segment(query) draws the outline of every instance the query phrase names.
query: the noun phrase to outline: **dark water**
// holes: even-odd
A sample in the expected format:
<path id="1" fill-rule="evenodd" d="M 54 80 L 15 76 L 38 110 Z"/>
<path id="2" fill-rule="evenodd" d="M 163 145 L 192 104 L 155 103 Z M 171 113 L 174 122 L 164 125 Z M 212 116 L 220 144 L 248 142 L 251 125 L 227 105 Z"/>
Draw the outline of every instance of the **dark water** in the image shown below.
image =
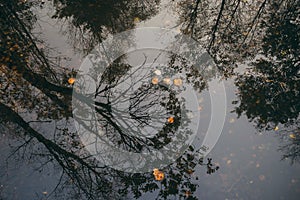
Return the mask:
<path id="1" fill-rule="evenodd" d="M 0 53 L 0 135 L 0 199 L 205 199 L 298 199 L 300 194 L 300 139 L 299 114 L 300 108 L 299 25 L 300 0 L 252 1 L 248 0 L 210 1 L 187 0 L 183 1 L 134 0 L 130 1 L 73 0 L 33 1 L 0 0 Z M 117 34 L 136 28 L 143 30 L 148 27 L 166 28 L 196 42 L 199 46 L 189 49 L 189 58 L 162 50 L 151 49 L 122 53 L 126 45 L 134 47 L 136 40 L 134 31 L 120 36 L 122 43 L 118 39 L 98 62 L 100 67 L 84 73 L 82 66 L 87 55 L 92 54 L 99 44 Z M 152 161 L 143 173 L 134 173 L 124 170 L 130 161 L 136 169 L 144 163 L 122 157 L 123 155 L 104 148 L 104 144 L 94 147 L 95 140 L 85 137 L 94 131 L 100 139 L 104 134 L 112 145 L 125 152 L 144 153 L 155 152 L 169 145 L 172 153 L 168 166 L 158 162 L 161 155 L 147 157 Z M 220 137 L 213 141 L 204 139 L 204 135 L 218 135 L 218 126 L 222 127 Z M 197 138 L 181 152 L 179 148 L 192 137 L 195 132 Z M 89 112 L 90 98 L 97 115 L 95 122 Z M 97 79 L 95 86 L 80 82 L 87 76 L 92 80 Z M 211 144 L 208 155 L 202 158 L 203 148 L 202 144 Z M 105 156 L 127 164 L 103 162 Z M 108 63 L 107 58 L 116 54 L 122 55 Z M 226 92 L 214 86 L 222 83 Z M 151 36 L 141 35 L 143 46 L 148 44 L 142 40 Z M 103 91 L 95 94 L 96 85 Z M 101 65 L 109 66 L 102 70 Z M 86 94 L 86 90 L 94 92 Z"/>

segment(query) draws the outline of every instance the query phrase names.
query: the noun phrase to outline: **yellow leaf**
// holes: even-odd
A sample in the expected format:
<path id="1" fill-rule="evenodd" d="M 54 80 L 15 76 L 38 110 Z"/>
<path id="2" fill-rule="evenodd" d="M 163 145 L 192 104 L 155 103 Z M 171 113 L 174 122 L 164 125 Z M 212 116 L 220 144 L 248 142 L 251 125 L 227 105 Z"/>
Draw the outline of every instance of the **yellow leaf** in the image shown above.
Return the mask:
<path id="1" fill-rule="evenodd" d="M 291 134 L 288 136 L 292 139 L 296 139 L 296 138 L 295 134 Z"/>
<path id="2" fill-rule="evenodd" d="M 235 119 L 234 118 L 230 118 L 229 123 L 234 123 L 235 121 Z"/>
<path id="3" fill-rule="evenodd" d="M 279 129 L 279 127 L 277 126 L 273 129 L 276 131 L 280 130 Z"/>
<path id="4" fill-rule="evenodd" d="M 283 56 L 287 54 L 287 52 L 285 51 L 281 51 L 281 53 Z"/>
<path id="5" fill-rule="evenodd" d="M 243 32 L 242 34 L 245 36 L 249 35 L 248 34 L 248 32 Z"/>
<path id="6" fill-rule="evenodd" d="M 163 81 L 165 84 L 169 85 L 171 82 L 170 78 L 164 78 Z"/>
<path id="7" fill-rule="evenodd" d="M 140 18 L 139 17 L 135 17 L 134 19 L 134 23 L 139 23 L 140 22 Z"/>
<path id="8" fill-rule="evenodd" d="M 174 85 L 178 86 L 182 85 L 182 80 L 179 78 L 173 80 Z"/>

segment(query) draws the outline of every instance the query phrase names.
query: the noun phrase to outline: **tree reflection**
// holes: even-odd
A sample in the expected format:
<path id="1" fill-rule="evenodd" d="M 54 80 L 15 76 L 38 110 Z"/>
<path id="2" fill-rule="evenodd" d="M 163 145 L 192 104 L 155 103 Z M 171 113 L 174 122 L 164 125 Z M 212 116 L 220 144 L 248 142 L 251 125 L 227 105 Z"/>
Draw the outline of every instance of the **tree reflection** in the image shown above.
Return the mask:
<path id="1" fill-rule="evenodd" d="M 244 74 L 238 77 L 236 83 L 240 91 L 238 95 L 241 100 L 241 103 L 236 110 L 239 115 L 244 112 L 250 120 L 256 120 L 259 128 L 265 128 L 269 129 L 273 128 L 280 123 L 285 124 L 295 122 L 298 118 L 300 110 L 299 93 L 300 84 L 299 79 L 299 72 L 300 68 L 299 63 L 299 26 L 295 23 L 299 14 L 295 10 L 299 4 L 288 2 L 280 6 L 274 2 L 273 9 L 278 11 L 276 13 L 272 13 L 266 22 L 263 24 L 266 28 L 266 34 L 263 40 L 263 52 L 252 64 L 253 68 Z"/>
<path id="2" fill-rule="evenodd" d="M 179 188 L 184 184 L 184 189 L 193 192 L 197 188 L 195 184 L 190 183 L 189 173 L 191 173 L 198 163 L 198 159 L 191 150 L 186 156 L 181 158 L 174 165 L 163 170 L 167 177 L 162 183 L 165 189 L 161 189 L 160 183 L 154 180 L 152 174 L 133 174 L 123 173 L 109 168 L 101 167 L 96 160 L 92 157 L 85 150 L 76 134 L 66 128 L 58 129 L 54 140 L 47 137 L 33 129 L 28 122 L 24 121 L 22 117 L 10 108 L 0 102 L 1 116 L 1 123 L 13 123 L 23 128 L 26 138 L 23 145 L 17 147 L 16 152 L 21 151 L 28 145 L 37 140 L 40 146 L 42 144 L 44 148 L 39 148 L 39 157 L 46 159 L 45 163 L 56 161 L 62 169 L 63 173 L 60 181 L 56 189 L 59 195 L 59 191 L 63 188 L 73 184 L 77 186 L 80 191 L 78 196 L 81 192 L 90 199 L 108 198 L 120 198 L 129 193 L 134 193 L 136 197 L 146 192 L 160 189 L 160 196 L 167 198 L 167 196 L 174 194 L 174 192 L 184 190 Z M 199 164 L 207 166 L 208 173 L 213 173 L 216 169 L 211 162 L 205 163 L 201 161 Z M 36 152 L 29 156 L 33 159 Z M 29 149 L 35 150 L 35 145 Z M 177 190 L 170 190 L 171 186 Z"/>
<path id="3" fill-rule="evenodd" d="M 180 3 L 181 9 L 181 18 L 180 20 L 183 24 L 182 29 L 183 33 L 188 34 L 196 40 L 201 43 L 201 45 L 207 49 L 217 65 L 220 71 L 222 71 L 224 76 L 227 77 L 234 75 L 234 70 L 237 66 L 238 63 L 242 63 L 247 59 L 251 59 L 251 57 L 255 56 L 260 47 L 262 35 L 262 30 L 258 30 L 257 26 L 267 15 L 266 10 L 268 10 L 268 0 L 256 1 L 228 0 L 217 0 L 212 2 L 210 1 L 200 1 L 202 0 L 191 1 L 187 0 Z"/>
<path id="4" fill-rule="evenodd" d="M 235 108 L 239 116 L 244 112 L 250 120 L 255 122 L 259 130 L 268 129 L 266 130 L 277 129 L 278 124 L 282 124 L 286 127 L 280 132 L 280 136 L 282 144 L 279 149 L 283 154 L 283 158 L 289 158 L 292 163 L 299 161 L 299 114 L 300 110 L 299 93 L 300 84 L 299 48 L 299 19 L 299 1 L 289 1 L 285 2 L 273 2 L 271 5 L 276 12 L 272 12 L 268 18 L 261 24 L 266 30 L 263 40 L 262 51 L 255 61 L 251 63 L 252 68 L 245 73 L 237 77 L 236 84 L 239 90 L 238 96 L 240 100 L 240 104 Z"/>
<path id="5" fill-rule="evenodd" d="M 2 99 L 7 105 L 11 105 L 19 108 L 20 109 L 36 109 L 35 105 L 40 105 L 38 112 L 40 117 L 50 116 L 54 118 L 58 118 L 62 116 L 70 115 L 70 110 L 66 109 L 69 99 L 63 95 L 59 95 L 53 91 L 60 93 L 65 93 L 70 96 L 72 91 L 71 88 L 67 88 L 63 81 L 63 75 L 65 71 L 53 63 L 48 60 L 45 52 L 37 46 L 42 43 L 34 37 L 30 31 L 35 21 L 35 16 L 30 10 L 31 4 L 27 4 L 17 1 L 1 2 L 1 47 L 1 67 L 0 65 L 2 76 L 1 93 Z M 59 86 L 52 83 L 55 82 L 59 84 Z"/>
<path id="6" fill-rule="evenodd" d="M 171 160 L 175 160 L 178 156 L 178 152 L 182 152 L 197 132 L 198 114 L 198 108 L 195 104 L 197 97 L 191 96 L 190 92 L 195 88 L 201 92 L 207 85 L 207 77 L 204 77 L 201 71 L 194 66 L 189 64 L 185 59 L 170 53 L 160 54 L 147 52 L 143 52 L 145 59 L 141 64 L 134 66 L 127 64 L 134 55 L 128 55 L 128 58 L 122 57 L 118 59 L 110 65 L 101 69 L 98 63 L 103 63 L 101 55 L 91 55 L 91 67 L 79 74 L 77 82 L 74 86 L 76 89 L 76 97 L 77 93 L 82 94 L 88 98 L 90 103 L 82 102 L 81 99 L 75 100 L 75 119 L 78 124 L 79 130 L 84 142 L 91 153 L 105 162 L 108 158 L 114 158 L 105 165 L 124 166 L 132 166 L 126 168 L 129 170 L 142 169 L 156 159 L 169 163 Z M 109 144 L 112 143 L 114 147 L 120 147 L 128 151 L 138 153 L 144 153 L 141 159 L 134 155 L 130 156 L 122 156 L 121 152 L 113 150 Z M 165 64 L 158 65 L 155 61 L 159 55 L 165 59 Z M 133 166 L 125 163 L 135 163 L 137 158 L 143 160 Z M 91 110 L 95 107 L 96 114 Z M 151 68 L 152 64 L 156 66 Z M 89 140 L 87 135 L 90 135 Z"/>
<path id="7" fill-rule="evenodd" d="M 28 153 L 32 160 L 36 157 L 42 158 L 42 166 L 52 161 L 64 171 L 54 192 L 59 195 L 61 189 L 77 186 L 76 196 L 82 194 L 89 199 L 119 199 L 132 194 L 136 197 L 150 191 L 159 190 L 158 197 L 165 198 L 178 192 L 189 191 L 191 196 L 197 185 L 191 182 L 190 176 L 198 164 L 207 167 L 207 173 L 212 173 L 219 168 L 213 165 L 211 159 L 204 163 L 200 156 L 192 147 L 173 164 L 163 169 L 166 178 L 160 182 L 156 181 L 151 173 L 139 174 L 125 173 L 100 165 L 98 161 L 87 152 L 75 132 L 70 128 L 71 106 L 70 100 L 72 93 L 72 88 L 67 85 L 66 77 L 74 76 L 75 72 L 60 68 L 48 58 L 47 53 L 40 49 L 38 44 L 41 43 L 30 32 L 35 20 L 35 16 L 30 10 L 31 4 L 27 4 L 17 1 L 1 1 L 1 53 L 1 75 L 0 84 L 1 88 L 0 115 L 1 124 L 16 129 L 21 127 L 20 137 L 24 138 L 24 143 L 16 148 L 11 158 L 16 158 L 19 151 L 25 150 L 27 146 L 31 145 Z M 150 139 L 148 145 L 152 144 L 155 148 L 159 148 L 170 140 L 168 133 L 176 130 L 179 124 L 180 115 L 179 110 L 179 101 L 167 87 L 159 84 L 148 83 L 141 85 L 130 97 L 130 110 L 129 114 L 136 126 L 144 126 L 152 123 L 148 117 L 158 113 L 146 113 L 150 108 L 158 104 L 165 110 L 166 114 L 174 117 L 174 122 L 170 123 L 163 122 L 163 131 Z M 112 100 L 112 90 L 118 86 L 121 77 L 125 75 L 132 66 L 116 62 L 107 69 L 99 83 L 99 92 L 96 99 L 91 106 L 98 108 L 97 113 L 101 116 L 100 120 L 107 129 L 115 128 L 112 114 L 120 113 Z M 198 71 L 186 65 L 182 65 L 181 70 L 190 75 L 186 81 L 195 81 L 194 87 L 201 91 L 205 86 L 205 81 Z M 45 120 L 64 125 L 57 125 L 54 133 L 46 133 L 33 127 L 31 123 L 39 123 L 38 127 L 42 127 Z M 177 68 L 181 65 L 175 64 L 176 57 L 172 57 L 169 67 Z M 84 103 L 90 102 L 79 93 L 74 96 Z M 116 142 L 126 143 L 125 138 L 117 137 Z M 133 148 L 140 150 L 138 145 L 134 144 Z M 139 104 L 146 100 L 147 104 Z"/>
<path id="8" fill-rule="evenodd" d="M 193 192 L 196 188 L 196 183 L 192 183 L 190 177 L 194 170 L 197 164 L 199 164 L 207 167 L 207 173 L 212 173 L 218 170 L 218 166 L 213 165 L 210 158 L 207 163 L 196 153 L 195 155 L 193 147 L 189 148 L 186 154 L 181 157 L 173 164 L 163 170 L 166 177 L 161 183 L 155 181 L 151 173 L 139 174 L 124 173 L 107 167 L 100 167 L 95 159 L 88 154 L 80 144 L 79 138 L 66 128 L 62 129 L 59 133 L 57 141 L 50 140 L 35 130 L 19 115 L 11 109 L 1 103 L 0 105 L 1 111 L 1 117 L 2 123 L 8 122 L 12 122 L 23 128 L 28 138 L 21 146 L 17 147 L 16 151 L 21 151 L 35 139 L 44 147 L 39 149 L 39 157 L 46 159 L 45 163 L 56 161 L 63 170 L 62 176 L 55 190 L 61 190 L 71 184 L 75 184 L 81 192 L 75 194 L 79 196 L 82 191 L 83 195 L 90 199 L 109 198 L 120 198 L 131 193 L 137 198 L 143 194 L 150 191 L 159 190 L 158 196 L 162 198 L 166 198 L 170 195 L 177 195 L 184 196 L 185 191 Z M 32 151 L 31 160 L 35 157 Z M 34 145 L 32 150 L 35 151 Z M 70 181 L 67 177 L 71 179 Z"/>
<path id="9" fill-rule="evenodd" d="M 259 131 L 276 129 L 277 125 L 282 124 L 287 127 L 293 127 L 299 123 L 299 114 L 300 108 L 299 99 L 299 90 L 300 86 L 299 75 L 299 14 L 300 2 L 291 0 L 285 1 L 278 0 L 274 1 L 247 1 L 235 0 L 231 1 L 219 0 L 213 5 L 208 1 L 198 1 L 185 1 L 180 4 L 182 11 L 182 16 L 181 20 L 184 24 L 182 29 L 185 34 L 189 34 L 207 48 L 225 77 L 231 76 L 235 77 L 234 69 L 237 65 L 242 63 L 252 67 L 244 73 L 238 75 L 235 82 L 238 89 L 237 96 L 239 100 L 232 102 L 237 105 L 235 112 L 240 116 L 245 114 L 250 121 L 254 121 Z M 290 145 L 294 147 L 288 148 L 289 145 L 283 145 L 284 157 L 289 157 L 294 161 L 299 154 L 296 145 Z M 285 133 L 282 137 L 289 134 L 289 128 L 287 128 Z M 291 140 L 293 144 L 297 143 L 297 140 Z M 294 132 L 298 136 L 297 127 Z"/>
<path id="10" fill-rule="evenodd" d="M 145 1 L 137 0 L 128 1 L 122 0 L 116 0 L 108 2 L 104 0 L 80 0 L 76 1 L 68 0 L 54 0 L 53 2 L 57 12 L 52 17 L 61 20 L 66 20 L 68 28 L 67 33 L 73 44 L 74 48 L 81 50 L 86 53 L 91 51 L 95 45 L 101 42 L 107 35 L 124 31 L 134 28 L 137 22 L 145 20 L 157 13 L 160 0 L 149 0 Z"/>
<path id="11" fill-rule="evenodd" d="M 203 160 L 192 146 L 172 164 L 162 169 L 166 177 L 160 182 L 155 180 L 151 173 L 133 174 L 122 172 L 106 167 L 87 152 L 75 131 L 70 129 L 72 87 L 67 85 L 67 78 L 75 76 L 75 72 L 59 68 L 39 46 L 42 42 L 37 40 L 30 32 L 36 19 L 30 8 L 33 4 L 25 4 L 20 1 L 2 1 L 0 3 L 1 25 L 0 33 L 1 41 L 0 115 L 1 125 L 23 128 L 25 142 L 16 148 L 16 152 L 22 150 L 28 145 L 32 145 L 32 151 L 37 151 L 48 163 L 53 161 L 64 171 L 55 192 L 59 195 L 59 189 L 77 186 L 76 196 L 82 194 L 89 199 L 118 199 L 131 195 L 137 198 L 148 192 L 158 191 L 158 198 L 170 198 L 173 194 L 182 197 L 197 198 L 192 195 L 197 186 L 191 177 L 197 165 L 205 166 L 209 175 L 219 169 L 213 164 L 211 159 Z M 189 33 L 206 46 L 226 74 L 236 62 L 250 58 L 261 48 L 260 56 L 252 63 L 253 69 L 237 78 L 236 83 L 239 90 L 238 96 L 241 101 L 235 111 L 240 115 L 244 112 L 250 120 L 255 120 L 259 128 L 273 129 L 279 123 L 287 125 L 291 124 L 291 128 L 286 131 L 288 140 L 284 139 L 281 149 L 284 153 L 284 158 L 290 158 L 294 161 L 299 161 L 299 128 L 297 124 L 299 113 L 299 26 L 299 1 L 276 1 L 270 4 L 263 0 L 252 4 L 243 1 L 219 1 L 213 10 L 209 9 L 209 1 L 197 1 L 192 4 L 192 9 L 182 11 L 185 21 L 184 33 Z M 138 75 L 138 82 L 122 82 L 133 73 L 133 66 L 125 63 L 123 58 L 111 64 L 97 81 L 96 94 L 90 100 L 78 93 L 74 95 L 79 102 L 88 107 L 96 108 L 99 122 L 113 143 L 136 152 L 142 151 L 145 145 L 157 150 L 172 140 L 171 133 L 178 129 L 182 113 L 178 110 L 186 110 L 178 97 L 165 84 L 154 84 L 150 81 L 134 86 L 147 76 Z M 134 17 L 144 20 L 156 12 L 157 1 L 111 1 L 64 1 L 58 0 L 53 2 L 57 10 L 55 17 L 59 19 L 68 19 L 73 39 L 89 51 L 93 46 L 104 38 L 102 34 L 119 32 L 134 27 Z M 167 67 L 185 74 L 183 83 L 188 83 L 200 92 L 207 87 L 207 81 L 198 69 L 175 55 L 170 55 Z M 33 128 L 30 121 L 25 119 L 29 116 L 41 127 L 44 120 L 54 121 L 63 125 L 56 127 L 54 134 L 46 134 Z M 141 129 L 154 123 L 162 123 L 162 131 L 155 135 L 141 139 L 137 136 Z M 124 112 L 122 104 L 115 100 L 124 95 L 129 101 L 129 112 Z M 124 83 L 130 83 L 129 86 L 138 88 L 127 96 L 120 88 L 126 91 L 126 87 L 119 87 Z M 264 26 L 259 30 L 265 30 L 265 34 L 255 31 L 260 24 Z M 137 127 L 131 134 L 125 131 L 132 127 Z M 175 121 L 169 124 L 167 120 L 171 115 Z M 215 20 L 205 21 L 211 14 Z M 155 111 L 154 106 L 158 106 L 161 110 Z M 42 146 L 42 149 L 35 149 L 34 146 Z M 249 16 L 242 15 L 246 10 Z M 96 7 L 92 13 L 90 7 Z M 159 116 L 158 122 L 153 116 Z M 30 156 L 37 156 L 35 152 Z M 87 32 L 91 33 L 85 38 Z M 90 123 L 84 121 L 80 124 Z"/>

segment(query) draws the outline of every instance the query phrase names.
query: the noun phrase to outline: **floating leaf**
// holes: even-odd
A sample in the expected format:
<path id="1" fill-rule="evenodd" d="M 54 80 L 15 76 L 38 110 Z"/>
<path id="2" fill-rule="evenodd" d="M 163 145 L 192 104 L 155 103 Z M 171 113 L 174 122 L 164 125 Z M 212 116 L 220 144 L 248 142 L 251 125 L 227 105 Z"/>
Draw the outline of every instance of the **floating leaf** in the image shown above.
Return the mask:
<path id="1" fill-rule="evenodd" d="M 135 17 L 134 19 L 134 23 L 139 23 L 140 22 L 140 18 L 139 17 Z"/>
<path id="2" fill-rule="evenodd" d="M 226 164 L 229 165 L 230 165 L 232 161 L 231 160 L 227 160 Z"/>
<path id="3" fill-rule="evenodd" d="M 155 74 L 159 76 L 162 74 L 160 70 L 158 70 L 158 69 L 154 71 Z"/>
<path id="4" fill-rule="evenodd" d="M 169 117 L 168 119 L 168 123 L 174 123 L 174 117 Z"/>
<path id="5" fill-rule="evenodd" d="M 163 81 L 165 84 L 169 85 L 171 82 L 170 78 L 164 78 Z"/>
<path id="6" fill-rule="evenodd" d="M 273 129 L 276 131 L 280 130 L 279 129 L 279 127 L 277 126 Z"/>
<path id="7" fill-rule="evenodd" d="M 288 136 L 292 139 L 296 139 L 296 135 L 295 134 L 291 134 Z"/>
<path id="8" fill-rule="evenodd" d="M 191 191 L 187 190 L 186 192 L 185 190 L 185 196 L 188 197 L 192 194 Z"/>
<path id="9" fill-rule="evenodd" d="M 182 79 L 178 78 L 173 80 L 174 85 L 179 86 L 183 85 L 182 84 Z"/>
<path id="10" fill-rule="evenodd" d="M 259 178 L 260 181 L 263 181 L 267 178 L 263 175 L 260 175 Z"/>
<path id="11" fill-rule="evenodd" d="M 69 78 L 68 81 L 68 83 L 72 85 L 72 83 L 73 85 L 76 79 L 74 78 Z"/>
<path id="12" fill-rule="evenodd" d="M 105 134 L 103 130 L 99 129 L 98 132 L 98 136 L 104 136 L 104 134 Z"/>
<path id="13" fill-rule="evenodd" d="M 164 178 L 164 173 L 158 169 L 156 167 L 154 170 L 153 168 L 153 173 L 155 180 L 160 181 L 162 181 Z"/>
<path id="14" fill-rule="evenodd" d="M 285 51 L 281 51 L 281 55 L 283 55 L 283 56 L 287 54 L 287 52 Z"/>
<path id="15" fill-rule="evenodd" d="M 229 123 L 234 123 L 235 121 L 235 119 L 234 118 L 230 118 Z"/>
<path id="16" fill-rule="evenodd" d="M 248 32 L 243 32 L 242 34 L 245 36 L 249 35 L 248 34 Z"/>
<path id="17" fill-rule="evenodd" d="M 155 78 L 152 78 L 152 84 L 156 85 L 157 84 L 159 83 L 159 79 L 157 77 L 153 77 Z"/>

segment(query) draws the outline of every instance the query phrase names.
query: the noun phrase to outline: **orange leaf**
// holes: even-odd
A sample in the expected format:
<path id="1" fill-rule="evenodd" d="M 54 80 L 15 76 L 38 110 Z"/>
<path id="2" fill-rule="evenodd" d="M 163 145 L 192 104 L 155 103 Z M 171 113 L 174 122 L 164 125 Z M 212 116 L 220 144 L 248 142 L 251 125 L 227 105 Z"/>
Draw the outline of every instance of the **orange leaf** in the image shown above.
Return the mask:
<path id="1" fill-rule="evenodd" d="M 69 78 L 68 81 L 68 83 L 72 85 L 72 83 L 73 85 L 76 79 L 74 78 Z"/>
<path id="2" fill-rule="evenodd" d="M 191 191 L 187 191 L 189 190 L 185 191 L 185 196 L 188 197 L 192 194 Z"/>
<path id="3" fill-rule="evenodd" d="M 164 173 L 158 169 L 156 167 L 154 170 L 153 168 L 153 173 L 155 180 L 160 181 L 162 181 L 164 178 Z"/>
<path id="4" fill-rule="evenodd" d="M 153 175 L 156 175 L 159 171 L 159 169 L 158 168 L 154 168 L 153 171 Z"/>
<path id="5" fill-rule="evenodd" d="M 168 123 L 174 123 L 174 117 L 169 117 L 168 119 Z"/>
<path id="6" fill-rule="evenodd" d="M 154 85 L 158 84 L 159 80 L 157 77 L 153 77 L 155 78 L 152 78 L 152 84 L 154 84 Z"/>

